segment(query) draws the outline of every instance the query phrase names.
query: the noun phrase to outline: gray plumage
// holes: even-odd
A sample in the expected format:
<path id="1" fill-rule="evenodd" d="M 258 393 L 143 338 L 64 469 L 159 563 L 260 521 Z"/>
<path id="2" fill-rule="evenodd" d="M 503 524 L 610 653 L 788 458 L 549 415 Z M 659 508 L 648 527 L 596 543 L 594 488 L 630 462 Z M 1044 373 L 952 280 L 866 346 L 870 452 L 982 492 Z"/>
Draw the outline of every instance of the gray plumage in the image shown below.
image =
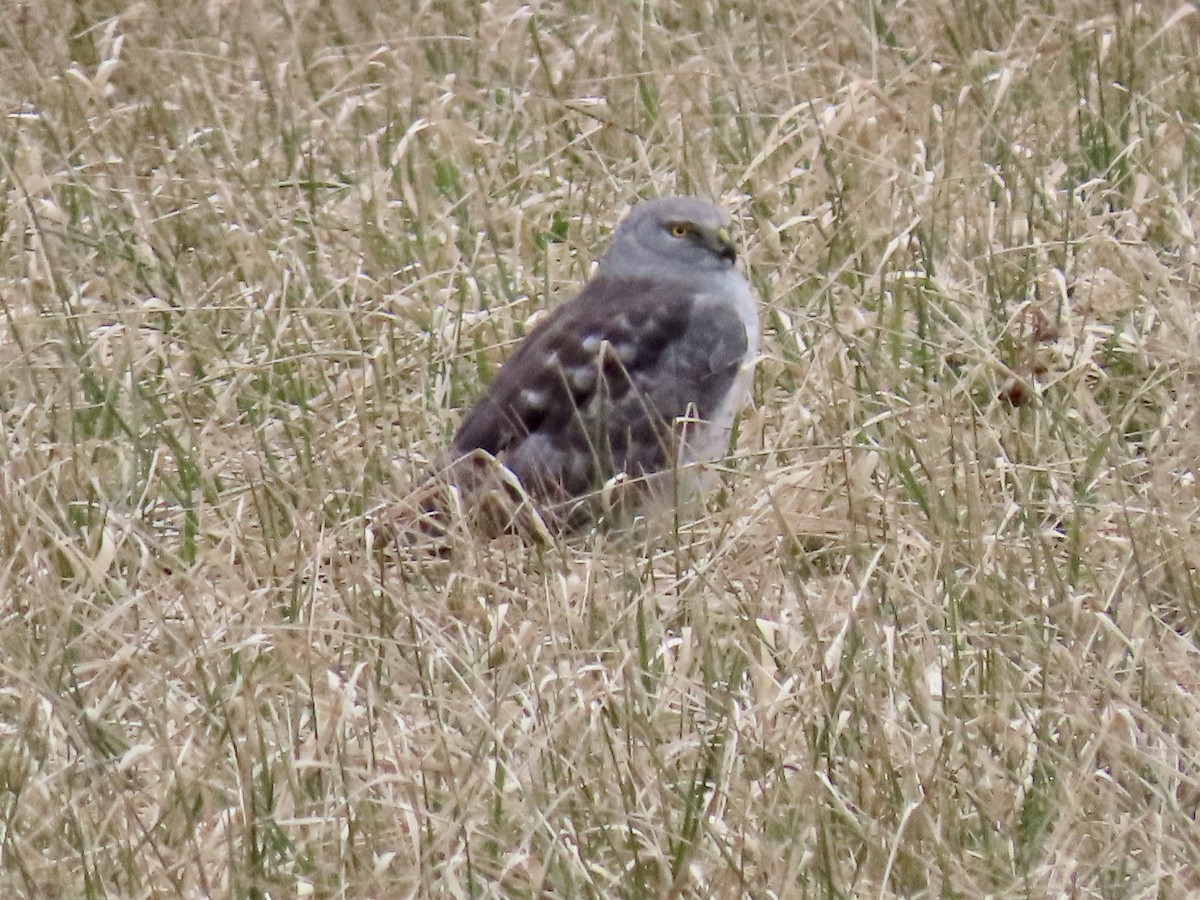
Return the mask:
<path id="1" fill-rule="evenodd" d="M 727 231 L 728 218 L 714 205 L 694 197 L 674 197 L 639 204 L 620 224 L 594 276 L 575 298 L 557 309 L 523 340 L 458 430 L 451 447 L 452 458 L 466 459 L 482 449 L 505 465 L 539 505 L 570 520 L 574 502 L 595 492 L 618 472 L 637 480 L 669 477 L 680 464 L 717 459 L 725 452 L 734 416 L 743 402 L 759 338 L 757 307 L 745 277 L 735 268 L 736 253 Z"/>

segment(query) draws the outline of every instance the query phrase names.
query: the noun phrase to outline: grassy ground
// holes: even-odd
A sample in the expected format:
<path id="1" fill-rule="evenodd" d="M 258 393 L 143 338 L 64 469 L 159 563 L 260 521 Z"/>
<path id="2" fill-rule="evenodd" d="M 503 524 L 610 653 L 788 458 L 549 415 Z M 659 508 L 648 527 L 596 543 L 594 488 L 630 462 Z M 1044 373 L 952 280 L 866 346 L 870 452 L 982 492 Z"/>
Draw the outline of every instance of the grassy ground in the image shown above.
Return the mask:
<path id="1" fill-rule="evenodd" d="M 1200 18 L 1189 4 L 920 0 L 905 2 L 351 2 L 53 2 L 9 7 L 0 22 L 0 783 L 0 892 L 5 896 L 409 896 L 716 897 L 982 896 L 1176 897 L 1200 890 L 1200 732 L 1197 244 L 1200 180 Z M 685 190 L 718 198 L 736 215 L 766 325 L 764 354 L 723 489 L 700 522 L 627 534 L 599 531 L 539 546 L 457 539 L 450 560 L 380 549 L 368 511 L 404 498 L 536 312 L 574 291 L 630 202 Z"/>

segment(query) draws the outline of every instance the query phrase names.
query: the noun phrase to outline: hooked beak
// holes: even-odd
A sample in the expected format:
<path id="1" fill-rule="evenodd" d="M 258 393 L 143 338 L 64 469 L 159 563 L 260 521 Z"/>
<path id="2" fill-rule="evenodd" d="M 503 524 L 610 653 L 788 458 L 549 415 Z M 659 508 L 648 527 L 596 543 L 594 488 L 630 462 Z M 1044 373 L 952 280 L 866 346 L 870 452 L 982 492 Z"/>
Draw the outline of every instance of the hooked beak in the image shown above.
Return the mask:
<path id="1" fill-rule="evenodd" d="M 731 264 L 735 262 L 737 257 L 737 249 L 727 228 L 719 227 L 712 233 L 709 245 L 711 250 L 717 255 Z"/>

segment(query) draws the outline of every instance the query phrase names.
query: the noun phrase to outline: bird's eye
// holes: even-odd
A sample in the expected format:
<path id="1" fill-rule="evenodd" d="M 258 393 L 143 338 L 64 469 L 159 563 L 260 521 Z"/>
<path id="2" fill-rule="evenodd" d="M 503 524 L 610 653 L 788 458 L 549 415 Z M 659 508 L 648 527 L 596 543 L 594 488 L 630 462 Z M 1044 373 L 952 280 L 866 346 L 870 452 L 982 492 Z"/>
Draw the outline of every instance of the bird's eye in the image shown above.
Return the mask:
<path id="1" fill-rule="evenodd" d="M 691 228 L 686 223 L 674 223 L 669 226 L 669 231 L 672 236 L 676 238 L 682 238 L 687 236 L 691 232 Z"/>

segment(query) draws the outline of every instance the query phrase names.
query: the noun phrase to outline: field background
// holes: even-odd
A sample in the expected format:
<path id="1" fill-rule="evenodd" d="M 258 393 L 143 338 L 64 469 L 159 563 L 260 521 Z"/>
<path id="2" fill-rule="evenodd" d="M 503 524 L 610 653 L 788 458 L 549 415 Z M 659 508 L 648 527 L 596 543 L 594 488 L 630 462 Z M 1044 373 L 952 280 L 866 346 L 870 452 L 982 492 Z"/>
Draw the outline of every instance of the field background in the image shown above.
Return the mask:
<path id="1" fill-rule="evenodd" d="M 6 897 L 532 897 L 1181 897 L 1200 890 L 1200 582 L 1198 578 L 1200 17 L 1189 3 L 767 0 L 732 2 L 115 2 L 9 3 L 0 22 L 0 894 Z M 576 289 L 633 201 L 678 191 L 710 195 L 733 213 L 765 323 L 763 357 L 722 489 L 699 521 L 629 532 L 595 531 L 535 546 L 453 532 L 448 557 L 388 545 L 377 511 L 401 508 L 499 362 L 542 311 Z"/>

